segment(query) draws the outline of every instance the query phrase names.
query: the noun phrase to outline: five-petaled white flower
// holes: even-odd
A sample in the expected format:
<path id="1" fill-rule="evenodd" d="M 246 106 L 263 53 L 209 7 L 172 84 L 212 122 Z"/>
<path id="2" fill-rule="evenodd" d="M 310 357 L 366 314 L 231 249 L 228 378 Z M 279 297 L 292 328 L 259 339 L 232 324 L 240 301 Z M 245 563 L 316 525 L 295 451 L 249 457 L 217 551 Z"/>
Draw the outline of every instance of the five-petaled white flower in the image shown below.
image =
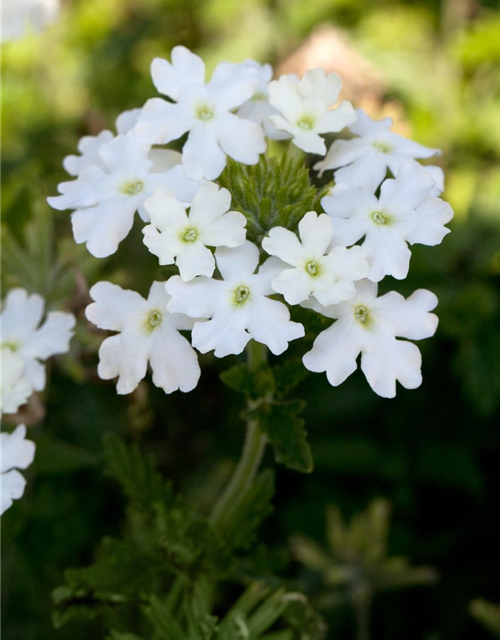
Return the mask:
<path id="1" fill-rule="evenodd" d="M 89 292 L 94 301 L 86 309 L 86 317 L 101 329 L 119 332 L 119 334 L 106 338 L 100 347 L 98 373 L 101 378 L 107 380 L 118 377 L 117 390 L 119 394 L 130 394 L 145 376 L 149 361 L 153 375 L 153 383 L 168 393 L 178 390 L 189 392 L 195 388 L 200 376 L 200 370 L 197 357 L 189 342 L 179 331 L 192 328 L 194 321 L 184 315 L 167 311 L 168 296 L 163 283 L 153 282 L 147 300 L 137 293 L 107 282 L 98 282 Z"/>
<path id="2" fill-rule="evenodd" d="M 318 215 L 312 211 L 307 213 L 298 225 L 300 241 L 293 232 L 282 227 L 276 227 L 270 230 L 269 237 L 263 239 L 262 246 L 269 254 L 277 257 L 293 268 L 285 268 L 279 276 L 271 282 L 275 291 L 282 294 L 287 302 L 294 305 L 305 301 L 312 295 L 321 305 L 328 306 L 352 298 L 355 294 L 354 280 L 358 280 L 366 277 L 369 269 L 365 251 L 360 247 L 347 248 L 343 246 L 330 247 L 333 231 L 331 218 L 325 214 Z"/>
<path id="3" fill-rule="evenodd" d="M 153 197 L 145 201 L 145 208 L 150 217 L 151 223 L 143 229 L 144 243 L 152 253 L 158 257 L 161 265 L 176 264 L 183 280 L 188 281 L 199 275 L 212 276 L 215 268 L 215 259 L 208 246 L 217 247 L 221 246 L 236 247 L 244 242 L 246 234 L 246 217 L 241 213 L 229 210 L 232 194 L 226 189 L 220 189 L 215 183 L 209 182 L 202 186 L 192 202 L 188 216 L 185 207 L 170 190 L 161 187 L 156 190 Z"/>
<path id="4" fill-rule="evenodd" d="M 149 218 L 144 208 L 144 201 L 161 185 L 168 187 L 184 202 L 190 203 L 201 183 L 188 179 L 181 164 L 167 171 L 152 172 L 153 161 L 148 158 L 149 147 L 140 142 L 132 136 L 120 134 L 111 141 L 100 145 L 98 152 L 105 169 L 92 164 L 83 169 L 76 180 L 59 184 L 58 189 L 62 195 L 48 198 L 49 205 L 57 209 L 76 209 L 72 216 L 73 233 L 76 243 L 86 242 L 88 250 L 96 257 L 106 257 L 116 252 L 119 244 L 128 234 L 132 228 L 135 212 L 138 211 L 142 219 L 147 222 Z"/>
<path id="5" fill-rule="evenodd" d="M 270 104 L 279 110 L 281 114 L 269 116 L 271 121 L 277 129 L 285 131 L 291 134 L 295 145 L 306 152 L 325 155 L 326 151 L 325 143 L 320 134 L 338 132 L 356 120 L 356 114 L 350 102 L 344 100 L 337 108 L 331 108 L 337 101 L 342 85 L 340 78 L 335 72 L 327 75 L 325 69 L 317 68 L 307 71 L 300 81 L 295 75 L 285 75 L 270 83 L 268 88 Z"/>
<path id="6" fill-rule="evenodd" d="M 188 138 L 183 148 L 182 157 L 187 173 L 191 178 L 213 180 L 219 176 L 226 164 L 226 155 L 244 164 L 256 164 L 266 145 L 262 129 L 258 123 L 236 116 L 232 111 L 253 97 L 259 82 L 258 71 L 246 65 L 223 63 L 218 65 L 209 83 L 205 83 L 205 66 L 203 60 L 184 47 L 178 46 L 172 49 L 171 62 L 157 58 L 153 60 L 151 70 L 153 81 L 159 92 L 171 98 L 174 102 L 168 102 L 160 98 L 154 98 L 147 101 L 134 131 L 138 138 L 150 144 L 165 144 L 180 137 L 189 132 Z"/>
<path id="7" fill-rule="evenodd" d="M 291 321 L 289 311 L 283 303 L 268 298 L 274 293 L 270 283 L 284 266 L 274 258 L 270 258 L 254 273 L 259 263 L 259 250 L 253 243 L 246 241 L 242 246 L 234 249 L 220 248 L 216 250 L 216 262 L 223 281 L 200 276 L 185 284 L 179 276 L 170 277 L 165 286 L 172 298 L 168 304 L 169 311 L 185 313 L 194 318 L 208 318 L 208 322 L 195 322 L 192 333 L 192 343 L 202 354 L 213 350 L 218 358 L 241 353 L 250 339 L 264 344 L 277 356 L 287 350 L 289 341 L 302 337 L 304 333 L 303 325 Z"/>
<path id="8" fill-rule="evenodd" d="M 270 104 L 269 99 L 268 86 L 273 76 L 273 70 L 271 64 L 260 64 L 254 60 L 249 59 L 241 64 L 257 70 L 259 75 L 259 82 L 251 99 L 241 105 L 237 112 L 238 116 L 256 122 L 262 126 L 267 137 L 276 140 L 282 140 L 290 138 L 290 134 L 285 131 L 278 130 L 272 123 L 268 117 L 279 114 L 278 110 Z"/>
<path id="9" fill-rule="evenodd" d="M 65 353 L 69 350 L 69 343 L 71 339 L 76 321 L 74 316 L 70 313 L 55 311 L 48 313 L 47 318 L 44 323 L 40 326 L 44 312 L 45 303 L 42 297 L 37 294 L 29 295 L 24 289 L 13 289 L 7 294 L 1 315 L 2 333 L 2 351 L 9 349 L 21 358 L 23 365 L 21 377 L 36 391 L 42 391 L 45 385 L 45 366 L 41 362 L 53 355 Z"/>
<path id="10" fill-rule="evenodd" d="M 20 355 L 14 352 L 7 347 L 1 348 L 1 361 L 0 404 L 0 414 L 12 414 L 16 413 L 20 406 L 24 405 L 28 400 L 33 391 L 31 384 L 23 377 L 24 365 L 23 360 Z"/>
<path id="11" fill-rule="evenodd" d="M 327 170 L 336 170 L 335 177 L 336 183 L 344 183 L 353 186 L 363 186 L 374 192 L 386 176 L 388 168 L 395 177 L 402 164 L 411 160 L 428 158 L 440 154 L 439 150 L 426 147 L 391 131 L 392 119 L 387 117 L 379 121 L 372 120 L 362 109 L 356 110 L 357 121 L 348 128 L 356 137 L 350 140 L 336 140 L 330 148 L 324 160 L 319 161 L 313 168 L 320 171 L 320 175 Z M 432 167 L 431 174 L 436 181 L 436 196 L 443 190 L 438 186 L 442 180 L 442 172 L 438 167 Z"/>
<path id="12" fill-rule="evenodd" d="M 417 163 L 406 163 L 400 167 L 396 178 L 383 181 L 379 199 L 364 187 L 351 188 L 341 184 L 333 189 L 332 194 L 321 199 L 325 211 L 333 217 L 334 241 L 340 244 L 350 245 L 365 237 L 362 247 L 366 250 L 370 267 L 368 277 L 375 282 L 382 280 L 386 275 L 391 275 L 397 279 L 403 279 L 408 275 L 411 252 L 407 244 L 422 244 L 432 246 L 439 244 L 450 230 L 444 226 L 453 218 L 453 212 L 449 204 L 431 195 L 434 188 L 434 181 L 427 171 Z"/>
<path id="13" fill-rule="evenodd" d="M 434 294 L 426 290 L 418 290 L 407 299 L 393 291 L 377 298 L 377 285 L 367 280 L 356 283 L 357 293 L 355 298 L 341 304 L 324 308 L 316 304 L 315 309 L 327 317 L 337 319 L 333 325 L 318 335 L 311 350 L 303 358 L 304 366 L 312 372 L 326 372 L 329 383 L 336 387 L 344 382 L 357 368 L 356 358 L 361 354 L 361 368 L 372 389 L 381 397 L 392 398 L 396 393 L 396 380 L 408 389 L 417 388 L 422 383 L 421 366 L 421 353 L 413 343 L 396 337 L 418 340 L 430 337 L 435 333 L 438 322 L 437 315 L 430 313 L 439 302 Z"/>
<path id="14" fill-rule="evenodd" d="M 0 434 L 1 460 L 1 498 L 0 515 L 4 513 L 12 504 L 14 500 L 19 499 L 23 494 L 25 489 L 26 481 L 18 469 L 25 469 L 33 462 L 35 451 L 35 444 L 31 441 L 25 439 L 26 435 L 26 426 L 23 424 L 18 426 L 11 434 L 4 432 Z"/>

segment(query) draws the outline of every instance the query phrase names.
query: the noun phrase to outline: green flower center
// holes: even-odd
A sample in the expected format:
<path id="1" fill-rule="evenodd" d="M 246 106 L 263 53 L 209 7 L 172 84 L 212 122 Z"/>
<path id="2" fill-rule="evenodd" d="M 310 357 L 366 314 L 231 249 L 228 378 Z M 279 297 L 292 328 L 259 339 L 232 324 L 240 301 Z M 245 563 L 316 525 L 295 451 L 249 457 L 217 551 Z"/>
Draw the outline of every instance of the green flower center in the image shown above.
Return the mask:
<path id="1" fill-rule="evenodd" d="M 150 329 L 154 329 L 159 326 L 162 322 L 163 317 L 161 312 L 159 310 L 155 309 L 151 311 L 150 311 L 148 315 L 148 322 Z"/>
<path id="2" fill-rule="evenodd" d="M 1 349 L 8 349 L 13 352 L 16 352 L 19 348 L 19 344 L 18 344 L 14 342 L 5 342 L 1 343 Z"/>
<path id="3" fill-rule="evenodd" d="M 189 243 L 194 242 L 197 238 L 198 234 L 196 229 L 194 228 L 188 228 L 184 233 L 182 236 L 183 241 L 187 243 Z"/>
<path id="4" fill-rule="evenodd" d="M 195 116 L 199 119 L 203 121 L 207 121 L 213 118 L 214 112 L 212 108 L 205 104 L 201 104 L 196 107 L 195 112 Z"/>
<path id="5" fill-rule="evenodd" d="M 241 304 L 245 302 L 250 296 L 250 289 L 249 287 L 244 285 L 240 285 L 235 291 L 234 293 L 234 297 L 237 304 Z"/>
<path id="6" fill-rule="evenodd" d="M 363 324 L 367 323 L 369 319 L 369 310 L 363 305 L 359 305 L 355 307 L 354 314 L 357 321 Z"/>
<path id="7" fill-rule="evenodd" d="M 320 266 L 317 261 L 312 260 L 308 262 L 307 262 L 305 266 L 305 269 L 308 274 L 313 277 L 318 275 L 320 268 Z"/>
<path id="8" fill-rule="evenodd" d="M 306 131 L 309 130 L 313 129 L 314 125 L 315 125 L 315 121 L 313 117 L 309 115 L 303 115 L 296 123 L 299 128 Z"/>
<path id="9" fill-rule="evenodd" d="M 131 196 L 136 195 L 142 191 L 144 187 L 144 183 L 140 180 L 135 180 L 124 183 L 121 187 L 122 192 L 126 194 Z"/>
<path id="10" fill-rule="evenodd" d="M 257 92 L 253 95 L 252 100 L 253 101 L 264 101 L 267 99 L 265 94 L 262 92 Z"/>
<path id="11" fill-rule="evenodd" d="M 392 151 L 392 147 L 386 143 L 377 141 L 373 142 L 373 147 L 378 151 L 382 153 L 389 153 Z"/>
<path id="12" fill-rule="evenodd" d="M 388 217 L 383 213 L 379 211 L 374 211 L 371 213 L 371 217 L 374 223 L 378 225 L 383 225 L 387 223 L 388 221 Z"/>

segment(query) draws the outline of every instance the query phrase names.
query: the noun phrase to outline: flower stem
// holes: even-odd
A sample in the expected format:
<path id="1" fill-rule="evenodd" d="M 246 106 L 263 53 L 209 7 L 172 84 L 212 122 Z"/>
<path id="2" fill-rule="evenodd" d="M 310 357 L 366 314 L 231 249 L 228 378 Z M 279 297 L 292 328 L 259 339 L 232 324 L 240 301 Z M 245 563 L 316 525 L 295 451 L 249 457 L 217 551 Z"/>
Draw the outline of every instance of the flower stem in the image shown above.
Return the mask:
<path id="1" fill-rule="evenodd" d="M 250 487 L 260 465 L 266 444 L 266 437 L 259 427 L 256 420 L 248 420 L 246 436 L 240 460 L 227 487 L 216 504 L 210 517 L 210 522 L 215 529 L 223 529 L 225 521 L 230 518 L 239 501 Z M 262 345 L 253 341 L 248 346 L 248 356 L 249 366 L 252 371 L 257 371 L 266 361 L 268 350 Z M 248 407 L 252 408 L 254 402 L 248 400 Z"/>

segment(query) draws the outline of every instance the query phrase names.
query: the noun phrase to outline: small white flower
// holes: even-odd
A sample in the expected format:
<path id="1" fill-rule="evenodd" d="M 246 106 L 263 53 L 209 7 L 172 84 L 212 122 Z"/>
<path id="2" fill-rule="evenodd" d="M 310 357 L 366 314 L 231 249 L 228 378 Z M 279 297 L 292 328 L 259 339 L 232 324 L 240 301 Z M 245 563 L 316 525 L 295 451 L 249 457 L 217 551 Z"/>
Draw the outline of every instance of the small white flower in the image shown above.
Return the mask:
<path id="1" fill-rule="evenodd" d="M 290 231 L 282 227 L 276 227 L 270 230 L 268 238 L 264 238 L 262 246 L 269 254 L 277 257 L 293 268 L 286 268 L 272 283 L 273 290 L 284 295 L 286 302 L 294 305 L 305 301 L 312 295 L 321 304 L 325 306 L 336 304 L 353 297 L 356 292 L 353 281 L 367 277 L 369 268 L 365 251 L 360 247 L 347 248 L 343 246 L 330 247 L 333 232 L 331 218 L 325 214 L 318 215 L 312 211 L 307 213 L 298 225 L 300 240 Z"/>
<path id="2" fill-rule="evenodd" d="M 42 297 L 36 294 L 29 295 L 24 289 L 14 289 L 9 292 L 4 303 L 1 316 L 2 332 L 2 350 L 9 349 L 22 359 L 23 365 L 22 378 L 36 391 L 42 391 L 45 385 L 45 367 L 41 362 L 53 355 L 67 352 L 76 321 L 74 316 L 70 313 L 54 311 L 49 313 L 44 323 L 40 326 L 44 312 L 44 301 Z"/>
<path id="3" fill-rule="evenodd" d="M 318 162 L 314 167 L 321 174 L 327 170 L 336 170 L 335 177 L 336 183 L 343 183 L 353 186 L 363 186 L 374 192 L 386 176 L 388 168 L 395 177 L 403 163 L 420 158 L 428 158 L 440 154 L 439 150 L 426 147 L 395 133 L 390 131 L 392 124 L 392 118 L 385 118 L 379 121 L 372 120 L 362 109 L 357 109 L 357 121 L 348 128 L 356 137 L 351 140 L 336 140 L 330 148 L 324 160 Z M 433 168 L 433 176 L 439 180 L 437 168 Z"/>
<path id="4" fill-rule="evenodd" d="M 58 189 L 62 195 L 48 198 L 49 205 L 58 210 L 76 209 L 72 216 L 73 231 L 75 240 L 78 244 L 86 242 L 88 250 L 96 257 L 106 257 L 116 252 L 119 244 L 128 234 L 133 226 L 134 217 L 136 210 L 144 221 L 149 221 L 148 215 L 144 208 L 144 201 L 161 185 L 168 187 L 184 202 L 190 202 L 201 184 L 187 178 L 181 164 L 167 171 L 161 172 L 152 172 L 152 162 L 148 157 L 149 147 L 130 135 L 119 135 L 110 142 L 100 145 L 98 152 L 105 169 L 92 164 L 83 169 L 76 180 L 59 184 Z"/>
<path id="5" fill-rule="evenodd" d="M 32 31 L 41 32 L 51 23 L 56 19 L 60 9 L 60 4 L 59 0 L 3 0 L 2 5 L 2 18 L 1 41 L 3 42 L 20 39 Z"/>
<path id="6" fill-rule="evenodd" d="M 69 175 L 76 177 L 86 168 L 94 165 L 106 171 L 107 168 L 100 155 L 101 145 L 111 142 L 115 137 L 111 131 L 104 130 L 95 136 L 85 136 L 80 139 L 77 148 L 81 155 L 68 155 L 63 160 L 63 167 Z M 152 161 L 151 172 L 159 172 L 166 171 L 181 163 L 182 156 L 180 152 L 170 149 L 152 148 L 147 145 L 147 158 Z M 116 120 L 116 127 L 119 134 L 128 134 L 135 125 L 142 109 L 134 109 L 121 113 Z"/>
<path id="7" fill-rule="evenodd" d="M 284 131 L 279 131 L 272 123 L 268 117 L 279 114 L 278 110 L 270 104 L 269 99 L 268 86 L 273 76 L 273 70 L 270 64 L 262 64 L 250 59 L 241 64 L 245 66 L 256 69 L 259 74 L 259 82 L 251 99 L 241 105 L 237 112 L 239 117 L 256 122 L 262 126 L 267 137 L 271 139 L 282 140 L 290 138 L 290 134 Z"/>
<path id="8" fill-rule="evenodd" d="M 289 311 L 283 303 L 268 298 L 274 293 L 270 283 L 284 266 L 277 260 L 270 257 L 255 274 L 259 261 L 259 249 L 247 240 L 242 246 L 234 249 L 218 248 L 215 254 L 217 265 L 223 281 L 200 276 L 185 284 L 179 276 L 170 277 L 165 286 L 172 298 L 168 304 L 169 311 L 185 313 L 193 318 L 208 318 L 209 322 L 196 322 L 192 332 L 192 343 L 202 354 L 214 350 L 216 357 L 224 357 L 228 355 L 241 353 L 251 338 L 266 345 L 274 355 L 279 355 L 287 349 L 289 341 L 302 337 L 304 333 L 303 325 L 291 321 Z"/>
<path id="9" fill-rule="evenodd" d="M 144 243 L 152 253 L 158 257 L 161 265 L 176 264 L 183 280 L 188 281 L 199 275 L 212 276 L 215 268 L 215 260 L 208 246 L 217 247 L 221 246 L 236 247 L 244 242 L 246 234 L 246 217 L 239 212 L 229 211 L 231 195 L 227 189 L 221 189 L 213 182 L 203 184 L 193 201 L 188 215 L 185 207 L 170 190 L 161 187 L 156 190 L 154 196 L 145 201 L 145 208 L 150 217 L 151 223 L 143 229 Z"/>
<path id="10" fill-rule="evenodd" d="M 318 335 L 311 350 L 303 358 L 304 366 L 312 372 L 326 372 L 329 383 L 336 387 L 344 382 L 357 368 L 356 358 L 361 354 L 361 368 L 372 389 L 381 397 L 392 398 L 396 393 L 396 380 L 408 389 L 417 388 L 422 383 L 420 350 L 413 344 L 405 340 L 398 340 L 397 337 L 418 340 L 430 337 L 436 332 L 438 317 L 431 313 L 438 303 L 436 296 L 428 290 L 418 290 L 406 299 L 394 291 L 377 298 L 377 285 L 367 280 L 356 284 L 357 292 L 355 298 L 341 304 L 327 308 L 315 307 L 317 311 L 328 317 L 337 319 L 333 325 Z"/>
<path id="11" fill-rule="evenodd" d="M 244 164 L 256 164 L 266 145 L 262 129 L 257 123 L 237 116 L 232 112 L 252 97 L 259 82 L 258 73 L 255 69 L 243 65 L 224 63 L 218 65 L 209 83 L 205 83 L 205 65 L 201 59 L 184 47 L 178 46 L 172 50 L 171 62 L 157 58 L 153 60 L 151 70 L 153 81 L 158 91 L 172 99 L 173 103 L 157 97 L 147 101 L 134 131 L 138 138 L 149 144 L 164 144 L 177 139 L 189 132 L 188 138 L 183 148 L 182 160 L 189 177 L 198 180 L 204 179 L 213 180 L 219 176 L 226 164 L 226 155 Z"/>
<path id="12" fill-rule="evenodd" d="M 450 230 L 444 226 L 453 218 L 453 212 L 449 204 L 431 195 L 434 188 L 434 181 L 427 171 L 417 163 L 406 163 L 400 167 L 396 179 L 389 179 L 383 182 L 379 199 L 364 187 L 349 188 L 345 185 L 338 185 L 333 189 L 332 194 L 323 198 L 322 203 L 325 210 L 333 218 L 334 238 L 335 243 L 350 245 L 365 237 L 362 247 L 366 250 L 370 266 L 369 279 L 378 282 L 387 275 L 391 275 L 397 279 L 403 279 L 408 275 L 411 252 L 407 244 L 421 244 L 432 246 L 439 244 Z"/>
<path id="13" fill-rule="evenodd" d="M 179 331 L 192 328 L 194 322 L 184 315 L 167 311 L 168 296 L 163 283 L 153 282 L 147 300 L 137 293 L 106 282 L 99 282 L 89 291 L 94 302 L 86 308 L 86 317 L 101 329 L 118 332 L 118 334 L 105 339 L 100 347 L 98 373 L 102 379 L 109 380 L 118 377 L 117 390 L 118 394 L 130 394 L 145 376 L 149 362 L 153 375 L 153 383 L 168 393 L 178 390 L 189 392 L 195 388 L 200 376 L 200 370 L 196 354 L 187 340 Z"/>
<path id="14" fill-rule="evenodd" d="M 269 84 L 269 96 L 270 104 L 279 110 L 282 114 L 270 116 L 271 122 L 279 129 L 291 134 L 295 145 L 306 152 L 325 155 L 326 151 L 325 143 L 320 134 L 340 131 L 346 126 L 356 121 L 356 114 L 350 102 L 344 100 L 337 108 L 332 108 L 337 101 L 342 85 L 340 78 L 335 72 L 327 75 L 325 69 L 317 68 L 306 72 L 301 80 L 292 75 L 285 75 Z"/>
<path id="15" fill-rule="evenodd" d="M 17 412 L 20 406 L 24 405 L 32 393 L 33 389 L 29 382 L 23 378 L 24 364 L 22 359 L 19 355 L 8 348 L 1 348 L 1 379 L 0 402 L 0 414 L 13 414 Z"/>
<path id="16" fill-rule="evenodd" d="M 0 433 L 1 457 L 1 501 L 0 516 L 12 505 L 13 501 L 20 498 L 24 493 L 26 481 L 18 469 L 25 469 L 33 462 L 35 451 L 35 443 L 25 439 L 26 435 L 26 426 L 23 424 L 18 426 L 12 434 L 4 433 Z"/>

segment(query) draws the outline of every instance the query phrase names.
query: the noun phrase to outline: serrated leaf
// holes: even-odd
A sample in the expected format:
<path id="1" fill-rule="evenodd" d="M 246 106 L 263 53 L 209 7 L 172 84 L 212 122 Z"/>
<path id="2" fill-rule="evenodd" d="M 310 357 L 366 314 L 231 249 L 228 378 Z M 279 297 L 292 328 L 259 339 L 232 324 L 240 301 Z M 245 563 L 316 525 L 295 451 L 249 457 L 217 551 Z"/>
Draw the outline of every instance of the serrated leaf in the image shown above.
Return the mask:
<path id="1" fill-rule="evenodd" d="M 297 416 L 304 408 L 304 402 L 300 400 L 294 401 L 265 403 L 259 407 L 252 413 L 258 421 L 259 427 L 266 434 L 275 451 L 275 456 L 277 461 L 292 469 L 307 473 L 311 472 L 313 468 L 312 454 L 307 440 L 307 436 L 304 426 L 304 420 Z"/>
<path id="2" fill-rule="evenodd" d="M 292 360 L 287 360 L 282 364 L 274 366 L 272 370 L 274 377 L 276 389 L 279 394 L 283 396 L 287 394 L 298 385 L 309 375 L 309 371 L 304 366 L 301 360 L 297 359 Z"/>
<path id="3" fill-rule="evenodd" d="M 272 370 L 266 365 L 261 367 L 256 371 L 251 370 L 247 363 L 239 363 L 222 372 L 221 379 L 228 387 L 235 391 L 243 394 L 252 399 L 257 399 L 266 397 L 273 393 L 275 388 L 274 378 Z"/>
<path id="4" fill-rule="evenodd" d="M 171 485 L 165 481 L 161 474 L 156 469 L 152 456 L 143 456 L 137 446 L 128 446 L 119 438 L 112 434 L 107 434 L 104 438 L 104 451 L 107 463 L 107 474 L 120 482 L 127 496 L 134 506 L 147 510 L 152 510 L 155 504 L 172 505 L 173 495 Z"/>

